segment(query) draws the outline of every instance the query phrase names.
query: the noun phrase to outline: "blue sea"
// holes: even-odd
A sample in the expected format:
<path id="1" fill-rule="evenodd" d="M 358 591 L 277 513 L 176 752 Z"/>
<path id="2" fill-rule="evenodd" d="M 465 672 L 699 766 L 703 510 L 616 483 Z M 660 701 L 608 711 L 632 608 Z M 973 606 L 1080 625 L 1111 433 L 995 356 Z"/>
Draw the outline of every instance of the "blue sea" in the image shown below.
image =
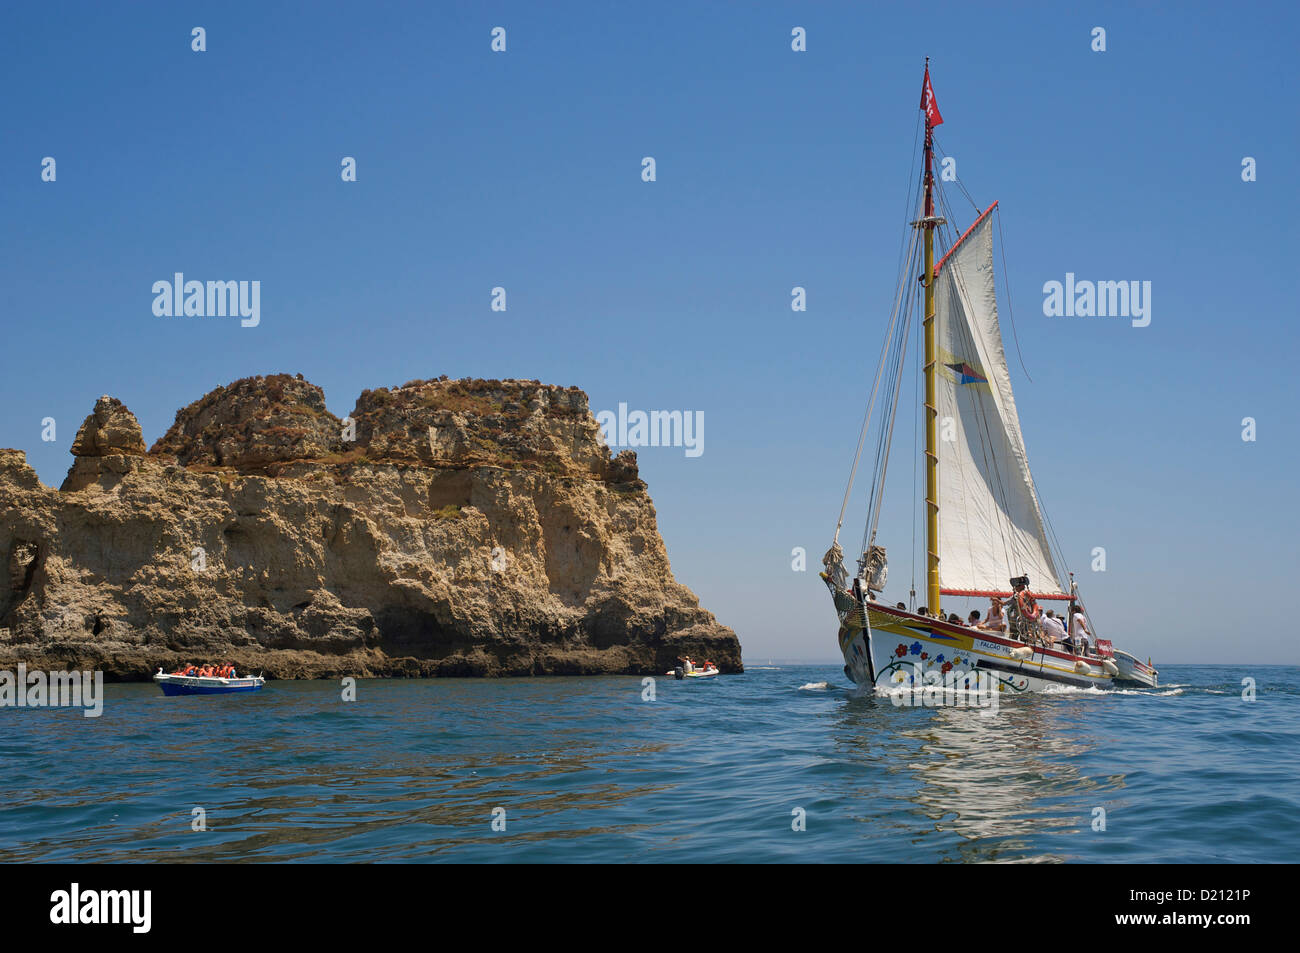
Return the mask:
<path id="1" fill-rule="evenodd" d="M 261 693 L 244 696 L 164 698 L 152 684 L 107 685 L 103 715 L 95 720 L 70 709 L 0 709 L 0 861 L 545 862 L 1293 862 L 1300 858 L 1300 667 L 1166 666 L 1156 691 L 1082 691 L 1004 698 L 991 718 L 971 708 L 904 708 L 850 692 L 837 666 L 763 667 L 709 681 L 654 680 L 652 701 L 640 677 L 609 677 L 488 680 L 360 680 L 350 703 L 337 682 L 270 682 Z M 1256 700 L 1242 700 L 1245 678 L 1255 679 Z"/>

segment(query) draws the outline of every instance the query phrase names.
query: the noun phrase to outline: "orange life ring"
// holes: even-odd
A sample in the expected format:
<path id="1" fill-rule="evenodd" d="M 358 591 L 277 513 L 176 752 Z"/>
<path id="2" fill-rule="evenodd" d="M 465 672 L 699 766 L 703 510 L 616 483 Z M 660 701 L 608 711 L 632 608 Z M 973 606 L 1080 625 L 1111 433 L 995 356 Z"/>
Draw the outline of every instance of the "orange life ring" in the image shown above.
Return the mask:
<path id="1" fill-rule="evenodd" d="M 1031 621 L 1037 618 L 1039 610 L 1033 597 L 1026 588 L 1019 591 L 1016 595 L 1018 609 L 1022 617 Z"/>

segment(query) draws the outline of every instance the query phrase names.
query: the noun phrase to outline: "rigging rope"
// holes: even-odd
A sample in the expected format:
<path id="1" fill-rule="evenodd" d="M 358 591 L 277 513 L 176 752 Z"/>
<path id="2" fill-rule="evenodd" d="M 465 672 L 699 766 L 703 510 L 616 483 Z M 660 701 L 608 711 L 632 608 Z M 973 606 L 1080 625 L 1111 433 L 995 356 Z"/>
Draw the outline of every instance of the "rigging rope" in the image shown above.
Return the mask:
<path id="1" fill-rule="evenodd" d="M 916 293 L 915 284 L 909 281 L 917 243 L 914 239 L 912 256 L 904 280 L 908 282 L 902 310 L 903 324 L 898 337 L 899 343 L 897 357 L 892 361 L 890 378 L 893 383 L 893 391 L 886 408 L 887 427 L 882 425 L 878 446 L 876 462 L 878 473 L 873 479 L 872 492 L 869 501 L 867 528 L 864 534 L 862 552 L 868 552 L 870 544 L 874 541 L 880 515 L 880 506 L 884 488 L 902 378 L 902 370 L 906 357 L 910 320 Z"/>
<path id="2" fill-rule="evenodd" d="M 1013 331 L 1013 338 L 1015 342 L 1019 361 L 1028 380 L 1032 383 L 1032 377 L 1025 366 L 1018 339 L 1018 334 L 1016 330 L 1010 287 L 1009 274 L 1006 263 L 1006 245 L 1002 231 L 1001 210 L 1000 205 L 995 211 L 998 227 L 999 246 L 1002 258 L 1003 287 L 1006 293 L 1008 312 Z"/>
<path id="3" fill-rule="evenodd" d="M 835 532 L 834 541 L 838 544 L 838 538 L 861 456 L 882 377 L 889 373 L 887 357 L 892 346 L 900 308 L 904 295 L 904 285 L 900 283 L 895 299 L 877 370 L 862 427 Z M 914 257 L 916 242 L 914 233 L 903 268 L 909 267 L 908 263 Z"/>
<path id="4" fill-rule="evenodd" d="M 877 487 L 883 485 L 882 458 L 887 460 L 889 438 L 892 431 L 898 386 L 901 379 L 902 356 L 905 352 L 909 316 L 914 291 L 909 278 L 917 256 L 918 242 L 915 229 L 896 296 L 896 316 L 901 316 L 903 321 L 896 339 L 892 343 L 888 358 L 883 365 L 885 386 L 882 393 L 886 401 L 882 407 L 882 424 L 878 435 L 871 488 L 868 500 L 867 527 L 864 533 L 863 553 L 867 551 L 867 540 L 873 524 L 872 516 L 877 498 Z"/>
<path id="5" fill-rule="evenodd" d="M 889 334 L 882 348 L 875 381 L 861 428 L 860 434 L 834 535 L 832 552 L 838 546 L 838 538 L 854 483 L 871 417 L 878 384 L 883 367 L 889 339 Z M 918 113 L 914 128 L 914 139 L 912 160 L 908 167 L 909 191 L 904 214 L 919 203 L 920 180 L 915 180 L 913 171 L 916 167 L 916 153 L 922 116 Z M 906 263 L 913 253 L 910 248 L 915 245 L 915 229 L 912 236 L 900 242 L 900 270 L 906 267 Z M 896 293 L 895 302 L 895 313 L 891 315 L 890 330 L 891 335 L 897 313 L 898 297 Z"/>
<path id="6" fill-rule="evenodd" d="M 911 581 L 909 593 L 909 610 L 915 610 L 916 572 L 918 563 L 916 542 L 918 523 L 918 502 L 919 485 L 917 477 L 917 469 L 919 453 L 919 434 L 924 410 L 921 392 L 921 380 L 922 374 L 914 374 L 913 452 L 912 489 L 913 488 Z M 922 322 L 916 322 L 917 345 L 916 354 L 922 355 L 923 342 L 922 337 L 923 331 Z"/>
<path id="7" fill-rule="evenodd" d="M 975 210 L 977 214 L 982 211 L 968 191 L 958 176 L 954 175 L 953 181 L 955 182 L 962 193 L 967 199 Z M 950 157 L 941 149 L 936 136 L 932 140 L 935 150 L 940 153 L 941 158 L 945 160 Z"/>

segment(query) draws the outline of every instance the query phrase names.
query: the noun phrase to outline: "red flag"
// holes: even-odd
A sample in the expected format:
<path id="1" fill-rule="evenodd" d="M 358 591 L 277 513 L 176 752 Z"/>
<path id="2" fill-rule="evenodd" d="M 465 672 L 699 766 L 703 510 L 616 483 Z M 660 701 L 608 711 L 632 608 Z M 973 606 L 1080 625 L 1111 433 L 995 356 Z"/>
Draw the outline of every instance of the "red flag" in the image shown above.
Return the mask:
<path id="1" fill-rule="evenodd" d="M 927 125 L 932 127 L 942 124 L 943 120 L 936 103 L 931 84 L 927 65 L 925 70 L 920 108 L 925 112 Z"/>

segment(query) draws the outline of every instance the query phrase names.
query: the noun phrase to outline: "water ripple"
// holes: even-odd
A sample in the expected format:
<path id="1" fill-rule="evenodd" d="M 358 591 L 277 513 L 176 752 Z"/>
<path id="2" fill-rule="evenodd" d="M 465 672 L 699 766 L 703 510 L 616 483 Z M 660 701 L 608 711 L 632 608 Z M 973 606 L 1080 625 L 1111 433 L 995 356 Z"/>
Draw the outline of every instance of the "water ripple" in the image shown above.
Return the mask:
<path id="1" fill-rule="evenodd" d="M 344 703 L 336 682 L 274 683 L 251 697 L 165 699 L 150 685 L 110 685 L 102 718 L 49 709 L 0 709 L 0 861 L 585 861 L 1264 862 L 1293 860 L 1300 837 L 1300 789 L 1290 760 L 1300 738 L 1300 668 L 1170 667 L 1160 691 L 1071 691 L 1006 699 L 993 718 L 969 708 L 907 709 L 849 691 L 835 667 L 791 666 L 699 683 L 657 680 L 655 701 L 645 701 L 640 678 L 359 681 L 356 702 Z M 1242 677 L 1258 680 L 1257 701 L 1242 700 Z M 200 808 L 207 828 L 193 829 Z"/>

